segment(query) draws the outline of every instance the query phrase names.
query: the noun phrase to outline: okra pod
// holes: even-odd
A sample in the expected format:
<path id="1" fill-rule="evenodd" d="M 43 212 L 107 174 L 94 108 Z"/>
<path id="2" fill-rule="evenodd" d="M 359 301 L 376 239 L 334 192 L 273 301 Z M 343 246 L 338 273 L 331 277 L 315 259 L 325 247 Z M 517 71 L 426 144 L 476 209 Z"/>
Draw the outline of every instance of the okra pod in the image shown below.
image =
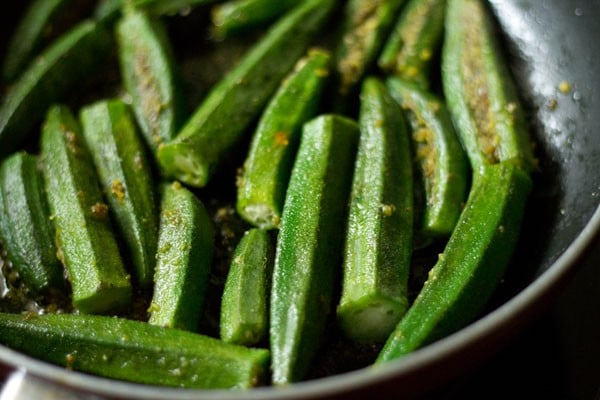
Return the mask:
<path id="1" fill-rule="evenodd" d="M 242 173 L 238 182 L 237 210 L 245 220 L 258 227 L 266 229 L 278 228 L 286 190 L 290 172 L 304 122 L 312 118 L 316 113 L 326 80 L 329 74 L 330 55 L 327 51 L 313 49 L 297 63 L 295 68 L 283 82 L 277 92 L 269 102 L 258 123 Z"/>
<path id="2" fill-rule="evenodd" d="M 163 143 L 174 138 L 183 120 L 183 113 L 185 109 L 180 92 L 179 79 L 175 66 L 171 47 L 161 20 L 148 14 L 144 11 L 127 8 L 117 25 L 117 40 L 119 47 L 119 59 L 123 83 L 128 93 L 131 97 L 131 103 L 141 130 L 149 147 L 154 151 Z"/>
<path id="3" fill-rule="evenodd" d="M 113 317 L 68 314 L 24 315 L 0 313 L 0 343 L 34 357 L 74 370 L 110 378 L 152 385 L 193 388 L 216 389 L 246 389 L 265 382 L 268 368 L 269 352 L 264 349 L 252 349 L 225 343 L 213 338 L 185 331 L 164 328 L 137 321 Z"/>
<path id="4" fill-rule="evenodd" d="M 49 111 L 42 129 L 42 158 L 45 181 L 52 220 L 56 229 L 56 241 L 59 258 L 66 268 L 68 278 L 72 287 L 73 304 L 81 313 L 101 313 L 123 308 L 129 304 L 131 299 L 131 286 L 129 276 L 125 271 L 109 218 L 108 207 L 104 201 L 92 160 L 84 141 L 78 124 L 69 110 L 63 106 L 53 106 Z"/>
<path id="5" fill-rule="evenodd" d="M 446 37 L 442 54 L 442 81 L 449 109 L 458 133 L 474 171 L 478 170 L 480 166 L 510 160 L 518 164 L 526 171 L 531 171 L 534 164 L 528 126 L 514 83 L 498 42 L 491 15 L 483 2 L 479 0 L 449 0 L 446 22 Z"/>
<path id="6" fill-rule="evenodd" d="M 217 38 L 224 38 L 231 35 L 268 22 L 278 17 L 299 3 L 297 0 L 231 0 L 215 6 L 212 11 L 213 32 Z"/>
<path id="7" fill-rule="evenodd" d="M 324 115 L 307 122 L 304 127 L 300 146 L 292 172 L 285 202 L 277 244 L 270 305 L 270 338 L 273 376 L 272 380 L 275 385 L 289 384 L 303 378 L 318 349 L 324 333 L 326 321 L 330 312 L 334 282 L 343 245 L 343 230 L 351 182 L 351 174 L 359 132 L 356 122 L 344 117 L 333 115 Z"/>
<path id="8" fill-rule="evenodd" d="M 385 85 L 376 78 L 370 77 L 363 82 L 360 99 L 361 103 L 359 116 L 360 138 L 354 172 L 344 255 L 342 294 L 337 310 L 337 316 L 344 333 L 353 340 L 366 343 L 383 342 L 394 328 L 408 307 L 408 275 L 411 261 L 413 236 L 413 185 L 412 162 L 408 130 L 399 106 L 387 92 Z"/>
<path id="9" fill-rule="evenodd" d="M 429 74 L 432 62 L 441 44 L 443 37 L 446 8 L 446 0 L 410 0 L 402 12 L 379 57 L 378 62 L 379 67 L 386 73 L 417 84 L 426 90 L 429 86 Z"/>
<path id="10" fill-rule="evenodd" d="M 74 2 L 70 0 L 35 0 L 28 5 L 8 43 L 8 47 L 3 65 L 3 76 L 6 81 L 13 81 L 35 56 L 37 52 L 73 25 L 73 20 L 83 15 L 91 2 L 89 0 Z"/>
<path id="11" fill-rule="evenodd" d="M 55 101 L 59 101 L 71 91 L 76 84 L 80 85 L 91 77 L 99 67 L 103 66 L 110 53 L 111 38 L 107 31 L 101 25 L 91 21 L 83 21 L 65 33 L 41 53 L 29 66 L 15 83 L 5 97 L 0 109 L 0 158 L 15 150 L 33 129 L 40 118 Z"/>
<path id="12" fill-rule="evenodd" d="M 530 177 L 512 162 L 502 162 L 480 168 L 462 214 L 443 252 L 429 273 L 428 278 L 414 302 L 387 341 L 376 362 L 381 363 L 400 357 L 444 336 L 449 335 L 474 319 L 484 306 L 503 275 L 514 249 L 519 234 L 522 217 L 531 186 Z"/>
<path id="13" fill-rule="evenodd" d="M 89 149 L 101 182 L 104 193 L 110 207 L 110 211 L 123 238 L 135 272 L 134 277 L 139 286 L 146 287 L 152 284 L 158 233 L 158 218 L 151 170 L 144 145 L 140 137 L 128 106 L 120 100 L 98 101 L 83 108 L 80 113 L 84 139 Z"/>
<path id="14" fill-rule="evenodd" d="M 56 248 L 54 244 L 54 229 L 49 217 L 49 210 L 41 171 L 37 157 L 23 152 L 19 152 L 6 159 L 0 167 L 0 235 L 3 244 L 14 267 L 19 273 L 24 283 L 36 293 L 51 288 L 59 288 L 63 286 L 63 270 L 56 256 Z"/>
<path id="15" fill-rule="evenodd" d="M 422 89 L 419 85 L 393 77 L 386 81 L 391 94 L 401 106 L 405 113 L 412 129 L 412 139 L 418 174 L 424 190 L 424 202 L 422 215 L 419 225 L 420 234 L 428 238 L 449 237 L 460 215 L 467 192 L 468 177 L 468 162 L 457 136 L 447 109 L 442 100 Z"/>
<path id="16" fill-rule="evenodd" d="M 160 147 L 158 153 L 160 164 L 166 175 L 172 176 L 190 185 L 202 187 L 208 182 L 217 165 L 241 137 L 251 123 L 259 114 L 270 97 L 274 93 L 281 81 L 305 52 L 311 41 L 320 30 L 336 5 L 336 0 L 309 0 L 290 12 L 275 25 L 269 31 L 249 52 L 238 65 L 227 74 L 211 91 L 174 140 Z"/>
<path id="17" fill-rule="evenodd" d="M 157 325 L 195 331 L 202 311 L 210 273 L 213 247 L 213 229 L 212 222 L 203 204 L 194 194 L 177 182 L 163 186 L 161 206 L 159 236 L 154 292 L 149 310 L 150 314 L 149 323 Z"/>
<path id="18" fill-rule="evenodd" d="M 220 320 L 220 337 L 226 342 L 249 346 L 254 346 L 266 338 L 268 331 L 268 299 L 270 293 L 274 254 L 274 247 L 272 239 L 268 231 L 254 228 L 245 232 L 234 253 L 223 292 Z"/>
<path id="19" fill-rule="evenodd" d="M 379 52 L 382 47 L 405 0 L 349 0 L 345 7 L 345 19 L 342 38 L 336 54 L 337 60 L 337 69 L 340 81 L 338 90 L 342 96 L 348 95 L 375 63 Z"/>

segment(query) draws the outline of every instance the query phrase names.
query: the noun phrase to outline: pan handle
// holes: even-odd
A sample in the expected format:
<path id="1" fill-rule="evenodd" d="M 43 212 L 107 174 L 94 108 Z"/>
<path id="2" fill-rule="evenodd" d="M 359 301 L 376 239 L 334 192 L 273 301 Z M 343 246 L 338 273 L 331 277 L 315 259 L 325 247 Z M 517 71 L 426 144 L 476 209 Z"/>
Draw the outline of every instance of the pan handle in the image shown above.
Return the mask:
<path id="1" fill-rule="evenodd" d="M 104 400 L 103 398 L 93 395 L 78 392 L 67 386 L 63 385 L 62 386 L 44 379 L 34 376 L 22 368 L 11 373 L 6 380 L 0 392 L 0 400 L 29 400 L 34 399 L 57 400 Z"/>

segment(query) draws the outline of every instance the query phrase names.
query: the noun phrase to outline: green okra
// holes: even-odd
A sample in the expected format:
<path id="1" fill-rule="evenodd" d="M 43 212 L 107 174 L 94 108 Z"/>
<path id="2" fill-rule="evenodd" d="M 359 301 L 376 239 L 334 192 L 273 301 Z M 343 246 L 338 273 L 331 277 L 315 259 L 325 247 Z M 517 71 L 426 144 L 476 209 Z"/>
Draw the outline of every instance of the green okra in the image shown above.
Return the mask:
<path id="1" fill-rule="evenodd" d="M 360 137 L 354 173 L 344 254 L 342 293 L 336 316 L 344 333 L 355 341 L 367 343 L 383 342 L 394 328 L 408 307 L 408 278 L 413 246 L 413 184 L 412 161 L 408 129 L 398 105 L 388 93 L 384 84 L 376 78 L 368 77 L 363 84 L 360 98 L 361 102 L 359 117 Z"/>
<path id="2" fill-rule="evenodd" d="M 220 337 L 226 342 L 249 346 L 258 345 L 268 334 L 268 300 L 270 292 L 274 253 L 274 244 L 269 232 L 261 229 L 254 228 L 246 231 L 235 250 L 223 292 L 220 319 Z"/>
<path id="3" fill-rule="evenodd" d="M 83 130 L 83 137 L 89 149 L 101 182 L 104 193 L 110 207 L 110 211 L 123 238 L 134 269 L 134 278 L 139 286 L 148 287 L 152 284 L 158 233 L 158 218 L 151 170 L 144 145 L 140 137 L 128 106 L 120 100 L 104 100 L 84 107 L 79 114 Z"/>
<path id="4" fill-rule="evenodd" d="M 270 340 L 272 360 L 273 384 L 284 385 L 303 379 L 319 347 L 330 310 L 335 277 L 343 245 L 343 230 L 351 183 L 351 174 L 359 132 L 357 125 L 354 121 L 337 115 L 324 115 L 307 122 L 304 126 L 301 142 L 289 183 L 277 244 L 270 304 Z"/>
<path id="5" fill-rule="evenodd" d="M 107 206 L 104 201 L 92 160 L 84 141 L 78 124 L 69 110 L 63 106 L 53 106 L 49 111 L 42 129 L 42 138 L 41 143 L 45 182 L 52 220 L 56 230 L 56 241 L 59 258 L 66 268 L 68 279 L 71 283 L 73 304 L 81 313 L 101 313 L 123 308 L 129 304 L 131 299 L 131 286 L 129 276 L 125 270 L 111 225 Z"/>
<path id="6" fill-rule="evenodd" d="M 0 343 L 34 357 L 74 370 L 110 378 L 145 384 L 178 387 L 214 389 L 245 389 L 265 383 L 268 369 L 269 351 L 264 349 L 252 349 L 223 342 L 214 338 L 190 332 L 154 326 L 143 322 L 113 317 L 68 314 L 26 315 L 0 313 Z"/>
<path id="7" fill-rule="evenodd" d="M 531 171 L 534 166 L 534 161 L 528 126 L 523 108 L 499 44 L 491 15 L 485 4 L 479 0 L 449 0 L 446 22 L 446 37 L 442 54 L 442 80 L 449 110 L 474 171 L 481 166 L 511 160 L 527 171 Z"/>
<path id="8" fill-rule="evenodd" d="M 339 76 L 339 91 L 342 96 L 347 96 L 374 64 L 381 49 L 405 0 L 349 0 L 345 7 L 345 19 L 342 37 L 337 50 L 337 69 Z"/>
<path id="9" fill-rule="evenodd" d="M 113 21 L 120 17 L 123 10 L 126 6 L 137 8 L 145 11 L 157 16 L 170 15 L 182 12 L 189 12 L 193 7 L 217 3 L 223 0 L 100 0 L 97 5 L 94 11 L 94 16 L 97 20 L 104 21 Z"/>
<path id="10" fill-rule="evenodd" d="M 245 220 L 258 227 L 266 229 L 278 228 L 290 172 L 304 122 L 310 119 L 316 114 L 319 103 L 330 69 L 330 54 L 323 50 L 313 49 L 297 63 L 295 68 L 283 82 L 267 106 L 260 119 L 251 144 L 238 185 L 237 210 Z"/>
<path id="11" fill-rule="evenodd" d="M 409 0 L 387 41 L 378 59 L 378 65 L 386 73 L 418 84 L 426 90 L 429 86 L 429 74 L 434 57 L 441 44 L 443 38 L 446 9 L 446 0 Z"/>
<path id="12" fill-rule="evenodd" d="M 54 242 L 54 229 L 49 217 L 49 209 L 46 197 L 42 174 L 37 157 L 23 152 L 18 152 L 6 159 L 0 167 L 0 235 L 3 244 L 14 267 L 19 273 L 24 283 L 36 293 L 51 288 L 59 288 L 64 286 L 63 270 L 56 256 L 56 248 Z"/>
<path id="13" fill-rule="evenodd" d="M 450 235 L 462 210 L 466 195 L 469 177 L 468 162 L 457 136 L 445 104 L 436 96 L 424 90 L 418 85 L 392 76 L 386 82 L 391 94 L 404 110 L 412 130 L 412 139 L 416 164 L 424 191 L 424 208 L 419 226 L 420 232 L 423 236 L 430 238 L 446 237 Z"/>
<path id="14" fill-rule="evenodd" d="M 463 212 L 443 252 L 429 273 L 428 278 L 414 302 L 387 341 L 376 362 L 380 363 L 396 359 L 461 328 L 475 318 L 482 309 L 500 280 L 509 262 L 519 235 L 521 221 L 532 182 L 525 172 L 512 162 L 502 162 L 484 167 L 479 170 Z"/>
<path id="15" fill-rule="evenodd" d="M 223 38 L 273 20 L 280 16 L 299 3 L 297 0 L 231 0 L 215 6 L 212 11 L 213 32 L 217 38 Z"/>
<path id="16" fill-rule="evenodd" d="M 154 151 L 163 143 L 174 138 L 184 118 L 185 106 L 182 99 L 178 73 L 175 68 L 174 57 L 162 21 L 140 10 L 127 9 L 123 16 L 119 21 L 116 28 L 121 72 L 123 83 L 131 99 L 132 107 L 134 111 L 139 125 L 149 147 Z"/>
<path id="17" fill-rule="evenodd" d="M 58 38 L 35 59 L 13 85 L 5 97 L 0 109 L 0 158 L 17 149 L 20 144 L 33 129 L 40 118 L 51 104 L 62 99 L 71 92 L 75 85 L 80 85 L 87 80 L 102 66 L 110 54 L 111 38 L 107 31 L 100 25 L 91 21 L 85 21 L 78 24 Z"/>
<path id="18" fill-rule="evenodd" d="M 72 0 L 35 0 L 28 5 L 24 13 L 8 43 L 8 47 L 4 61 L 2 70 L 5 81 L 13 81 L 34 57 L 36 53 L 60 33 L 65 28 L 60 19 L 64 19 L 65 11 L 72 6 Z"/>
<path id="19" fill-rule="evenodd" d="M 163 186 L 160 219 L 159 238 L 153 297 L 149 309 L 150 315 L 149 324 L 195 331 L 203 309 L 203 305 L 210 274 L 214 236 L 212 222 L 203 204 L 194 194 L 177 182 Z"/>
<path id="20" fill-rule="evenodd" d="M 252 122 L 259 114 L 279 84 L 300 57 L 304 54 L 311 41 L 320 30 L 335 7 L 337 0 L 308 0 L 281 19 L 211 91 L 174 140 L 160 147 L 158 153 L 160 164 L 166 175 L 172 176 L 192 186 L 204 186 L 209 180 L 218 164 L 242 136 Z"/>

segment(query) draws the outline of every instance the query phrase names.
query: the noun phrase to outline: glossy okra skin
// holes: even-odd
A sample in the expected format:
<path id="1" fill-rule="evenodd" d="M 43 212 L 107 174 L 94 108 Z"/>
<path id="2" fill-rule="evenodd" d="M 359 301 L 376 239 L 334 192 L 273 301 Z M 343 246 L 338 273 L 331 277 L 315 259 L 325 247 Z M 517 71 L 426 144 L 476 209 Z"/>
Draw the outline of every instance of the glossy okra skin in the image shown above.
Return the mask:
<path id="1" fill-rule="evenodd" d="M 428 278 L 417 297 L 384 346 L 376 362 L 380 363 L 396 359 L 461 328 L 474 319 L 485 305 L 502 276 L 511 257 L 519 234 L 520 226 L 531 185 L 530 177 L 512 162 L 502 162 L 494 165 L 485 166 L 480 169 L 462 214 L 443 252 L 429 273 Z"/>
<path id="2" fill-rule="evenodd" d="M 484 3 L 478 0 L 449 0 L 446 21 L 446 33 L 442 56 L 442 80 L 449 110 L 474 172 L 481 166 L 511 160 L 527 171 L 533 170 L 534 162 L 527 121 L 508 67 L 504 58 L 497 38 L 494 24 L 489 11 Z"/>
<path id="3" fill-rule="evenodd" d="M 161 20 L 141 10 L 127 8 L 117 25 L 116 32 L 117 41 L 119 46 L 119 59 L 123 84 L 131 98 L 132 107 L 135 113 L 139 125 L 149 147 L 154 151 L 163 143 L 174 138 L 184 118 L 185 106 L 182 101 L 179 85 L 179 79 L 173 59 L 172 49 Z"/>
<path id="4" fill-rule="evenodd" d="M 268 331 L 268 300 L 270 292 L 274 257 L 274 243 L 268 231 L 256 228 L 252 228 L 246 232 L 235 249 L 223 292 L 220 319 L 220 336 L 223 341 L 248 346 L 254 346 L 266 338 Z"/>
<path id="5" fill-rule="evenodd" d="M 223 38 L 239 32 L 242 32 L 251 28 L 268 22 L 276 18 L 298 4 L 298 0 L 231 0 L 214 6 L 212 13 L 213 32 L 216 37 Z"/>
<path id="6" fill-rule="evenodd" d="M 270 305 L 270 340 L 272 359 L 273 385 L 285 385 L 303 378 L 318 349 L 325 330 L 325 323 L 333 306 L 331 302 L 335 276 L 338 270 L 343 246 L 343 232 L 351 183 L 351 175 L 359 132 L 355 121 L 336 115 L 324 115 L 316 118 L 305 124 L 297 157 L 292 172 L 286 198 L 277 244 Z"/>
<path id="7" fill-rule="evenodd" d="M 305 52 L 311 41 L 320 30 L 336 5 L 336 0 L 309 0 L 282 18 L 268 32 L 249 52 L 211 91 L 173 141 L 162 146 L 157 154 L 164 173 L 190 185 L 201 187 L 207 184 L 217 165 L 241 137 L 251 123 L 259 114 L 282 80 Z"/>
<path id="8" fill-rule="evenodd" d="M 15 349 L 34 357 L 75 370 L 110 378 L 152 385 L 214 389 L 220 388 L 245 389 L 264 383 L 268 369 L 269 351 L 262 349 L 252 349 L 225 343 L 216 339 L 185 331 L 154 326 L 143 322 L 112 317 L 88 315 L 52 314 L 37 316 L 0 313 L 0 342 Z"/>
<path id="9" fill-rule="evenodd" d="M 14 84 L 6 95 L 0 109 L 0 158 L 15 150 L 31 132 L 36 124 L 42 117 L 50 105 L 68 95 L 75 85 L 82 86 L 82 82 L 86 82 L 109 57 L 111 45 L 111 37 L 102 25 L 87 20 L 80 23 L 62 35 L 40 54 L 28 67 Z"/>
<path id="10" fill-rule="evenodd" d="M 82 313 L 100 313 L 122 309 L 130 303 L 131 297 L 130 277 L 125 270 L 110 221 L 108 206 L 104 201 L 95 169 L 78 124 L 69 110 L 63 106 L 53 106 L 48 112 L 43 128 L 41 145 L 45 182 L 52 220 L 56 230 L 56 241 L 59 257 L 66 269 L 68 278 L 71 284 L 73 305 Z"/>
<path id="11" fill-rule="evenodd" d="M 23 152 L 19 152 L 6 159 L 0 167 L 0 235 L 3 244 L 13 265 L 28 288 L 35 292 L 39 292 L 51 288 L 60 288 L 64 287 L 63 270 L 56 256 L 56 247 L 54 243 L 54 228 L 50 220 L 49 211 L 42 174 L 39 164 L 38 157 Z"/>
<path id="12" fill-rule="evenodd" d="M 156 266 L 153 297 L 149 309 L 150 315 L 149 324 L 195 331 L 203 309 L 204 299 L 209 278 L 212 258 L 214 236 L 212 222 L 202 202 L 191 192 L 178 182 L 163 185 L 161 205 L 158 249 L 156 259 Z"/>
<path id="13" fill-rule="evenodd" d="M 106 198 L 110 206 L 110 211 L 126 245 L 130 259 L 133 265 L 135 282 L 142 288 L 152 285 L 158 232 L 158 213 L 155 199 L 153 178 L 145 148 L 128 106 L 120 100 L 103 100 L 84 107 L 80 113 L 83 136 L 91 155 Z"/>
<path id="14" fill-rule="evenodd" d="M 336 57 L 337 71 L 339 75 L 339 91 L 342 96 L 347 96 L 374 64 L 383 45 L 405 0 L 349 0 L 345 6 L 345 10 L 343 34 L 338 47 Z"/>
<path id="15" fill-rule="evenodd" d="M 413 245 L 413 173 L 409 133 L 399 106 L 387 92 L 385 85 L 378 79 L 370 77 L 363 82 L 360 99 L 361 103 L 359 118 L 360 138 L 354 172 L 344 255 L 342 291 L 341 299 L 337 309 L 337 317 L 345 335 L 358 342 L 371 343 L 383 342 L 394 328 L 408 307 L 408 278 Z"/>
<path id="16" fill-rule="evenodd" d="M 436 96 L 424 90 L 416 84 L 393 77 L 386 80 L 391 94 L 404 110 L 412 131 L 412 142 L 418 175 L 424 190 L 424 197 L 422 216 L 418 224 L 420 234 L 427 238 L 444 238 L 450 235 L 460 215 L 466 197 L 469 178 L 469 169 L 468 162 L 453 126 L 451 118 L 445 104 Z"/>
<path id="17" fill-rule="evenodd" d="M 436 53 L 441 44 L 443 38 L 446 9 L 446 0 L 409 0 L 387 41 L 378 59 L 378 65 L 384 72 L 418 84 L 426 90 L 429 86 L 429 75 L 431 64 Z"/>
<path id="18" fill-rule="evenodd" d="M 269 102 L 258 123 L 238 184 L 237 211 L 245 220 L 258 227 L 266 229 L 278 228 L 291 168 L 304 123 L 316 114 L 320 100 L 330 69 L 330 54 L 323 50 L 313 49 L 297 63 L 295 68 L 282 83 L 277 92 Z"/>

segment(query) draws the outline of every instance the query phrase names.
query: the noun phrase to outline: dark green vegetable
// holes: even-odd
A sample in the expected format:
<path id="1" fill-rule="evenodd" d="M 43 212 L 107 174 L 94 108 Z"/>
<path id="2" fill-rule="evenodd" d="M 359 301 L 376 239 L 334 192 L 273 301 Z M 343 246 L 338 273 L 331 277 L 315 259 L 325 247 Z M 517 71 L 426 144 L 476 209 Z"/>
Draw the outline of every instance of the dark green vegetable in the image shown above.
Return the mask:
<path id="1" fill-rule="evenodd" d="M 455 131 L 449 114 L 444 103 L 434 95 L 422 90 L 418 85 L 395 78 L 388 78 L 387 85 L 391 94 L 398 102 L 405 112 L 412 129 L 412 140 L 417 167 L 424 190 L 424 208 L 419 226 L 420 232 L 424 237 L 433 238 L 446 237 L 450 235 L 460 215 L 467 192 L 468 178 L 468 162 Z"/>
<path id="2" fill-rule="evenodd" d="M 217 38 L 224 38 L 233 34 L 244 31 L 250 28 L 272 21 L 293 7 L 302 2 L 297 0 L 231 0 L 215 6 L 212 11 L 213 32 Z"/>
<path id="3" fill-rule="evenodd" d="M 379 67 L 387 73 L 418 84 L 426 90 L 429 86 L 429 74 L 434 57 L 443 39 L 444 25 L 446 10 L 446 0 L 409 0 L 386 43 L 378 60 Z"/>
<path id="4" fill-rule="evenodd" d="M 113 21 L 121 16 L 122 9 L 127 6 L 134 7 L 149 12 L 155 16 L 170 15 L 178 13 L 188 13 L 193 7 L 217 3 L 223 0 L 100 0 L 97 4 L 94 14 L 95 18 L 101 21 Z"/>
<path id="5" fill-rule="evenodd" d="M 324 24 L 336 5 L 336 0 L 309 0 L 289 13 L 276 24 L 244 58 L 241 62 L 226 75 L 221 82 L 216 85 L 173 141 L 160 147 L 158 154 L 160 164 L 165 173 L 193 186 L 204 186 L 209 180 L 219 162 L 241 137 L 251 123 L 258 115 L 283 78 L 305 52 L 311 41 Z"/>
<path id="6" fill-rule="evenodd" d="M 263 349 L 252 349 L 225 343 L 216 339 L 189 332 L 159 327 L 142 322 L 111 317 L 85 315 L 53 314 L 39 316 L 0 313 L 0 342 L 34 357 L 75 370 L 111 378 L 147 384 L 195 388 L 229 388 L 242 389 L 256 386 L 264 382 L 268 368 L 269 352 Z"/>
<path id="7" fill-rule="evenodd" d="M 266 337 L 268 332 L 268 300 L 270 292 L 274 253 L 274 246 L 271 237 L 267 231 L 254 228 L 245 232 L 234 253 L 223 292 L 220 320 L 220 337 L 226 342 L 249 346 L 255 346 Z"/>
<path id="8" fill-rule="evenodd" d="M 387 92 L 385 85 L 375 78 L 367 78 L 362 85 L 360 115 L 360 139 L 354 173 L 343 265 L 343 289 L 336 316 L 344 333 L 355 341 L 369 343 L 383 342 L 394 328 L 408 307 L 408 277 L 411 260 L 413 236 L 413 178 L 409 134 L 399 106 Z"/>
<path id="9" fill-rule="evenodd" d="M 332 115 L 318 117 L 305 124 L 298 154 L 293 168 L 285 203 L 277 245 L 270 307 L 270 340 L 272 357 L 273 385 L 285 385 L 303 378 L 320 345 L 325 329 L 325 323 L 332 307 L 332 291 L 343 244 L 343 229 L 351 183 L 351 174 L 359 132 L 355 122 L 344 117 Z"/>
<path id="10" fill-rule="evenodd" d="M 485 5 L 480 0 L 449 0 L 446 24 L 446 37 L 443 50 L 442 67 L 443 84 L 448 106 L 461 140 L 475 172 L 480 166 L 510 160 L 518 164 L 526 171 L 531 171 L 534 165 L 534 161 L 527 123 L 515 86 L 500 48 L 491 16 Z"/>
<path id="11" fill-rule="evenodd" d="M 112 214 L 126 244 L 135 272 L 134 276 L 139 286 L 147 287 L 152 283 L 154 270 L 158 231 L 158 214 L 155 199 L 152 175 L 144 146 L 138 132 L 128 106 L 120 100 L 98 102 L 84 107 L 80 114 L 84 138 L 90 151 Z"/>
<path id="12" fill-rule="evenodd" d="M 298 62 L 294 70 L 284 81 L 267 106 L 258 124 L 238 185 L 237 210 L 245 220 L 260 228 L 269 229 L 278 227 L 290 173 L 301 132 L 303 123 L 312 118 L 316 113 L 321 95 L 330 70 L 330 54 L 323 50 L 313 49 Z"/>
<path id="13" fill-rule="evenodd" d="M 100 25 L 90 21 L 85 21 L 80 23 L 60 37 L 37 58 L 33 62 L 15 83 L 5 97 L 0 109 L 0 158 L 15 150 L 30 133 L 52 103 L 61 99 L 71 92 L 76 84 L 80 87 L 104 64 L 110 53 L 111 38 L 107 31 Z"/>
<path id="14" fill-rule="evenodd" d="M 35 0 L 30 3 L 8 43 L 8 47 L 3 65 L 3 76 L 6 81 L 11 81 L 15 79 L 31 60 L 35 54 L 46 42 L 46 37 L 51 36 L 58 27 L 54 26 L 60 16 L 71 1 L 69 0 Z"/>
<path id="15" fill-rule="evenodd" d="M 42 157 L 46 187 L 51 213 L 51 217 L 56 229 L 56 239 L 59 257 L 66 269 L 72 288 L 73 305 L 82 313 L 101 313 L 121 309 L 129 304 L 131 299 L 131 284 L 125 271 L 109 218 L 108 207 L 104 202 L 93 162 L 83 139 L 78 123 L 66 107 L 54 106 L 49 111 L 43 127 L 42 140 Z"/>
<path id="16" fill-rule="evenodd" d="M 49 212 L 43 180 L 37 157 L 23 152 L 19 152 L 6 159 L 0 167 L 0 236 L 14 267 L 28 287 L 37 292 L 50 288 L 59 288 L 63 286 L 62 268 L 56 256 L 56 248 L 54 244 L 54 230 L 49 218 Z"/>
<path id="17" fill-rule="evenodd" d="M 174 138 L 182 122 L 185 106 L 182 101 L 179 85 L 177 72 L 174 64 L 172 50 L 163 25 L 160 19 L 150 16 L 142 10 L 127 9 L 117 26 L 117 40 L 119 47 L 119 58 L 123 83 L 128 93 L 131 97 L 132 107 L 135 113 L 139 125 L 148 145 L 155 151 L 161 144 Z"/>
<path id="18" fill-rule="evenodd" d="M 149 310 L 150 314 L 149 323 L 157 325 L 195 331 L 202 311 L 211 267 L 214 236 L 212 222 L 203 204 L 194 194 L 177 182 L 163 187 L 157 260 L 153 298 Z"/>
<path id="19" fill-rule="evenodd" d="M 482 309 L 500 280 L 510 259 L 519 234 L 522 216 L 531 186 L 531 181 L 528 175 L 512 162 L 504 162 L 483 167 L 479 170 L 465 208 L 449 241 L 435 266 L 430 270 L 428 278 L 418 296 L 387 341 L 378 358 L 377 363 L 389 361 L 400 357 L 461 328 L 475 318 Z"/>
<path id="20" fill-rule="evenodd" d="M 337 50 L 337 70 L 340 76 L 339 91 L 342 96 L 347 96 L 374 64 L 381 49 L 405 0 L 349 0 L 345 7 L 345 17 L 343 35 Z"/>

